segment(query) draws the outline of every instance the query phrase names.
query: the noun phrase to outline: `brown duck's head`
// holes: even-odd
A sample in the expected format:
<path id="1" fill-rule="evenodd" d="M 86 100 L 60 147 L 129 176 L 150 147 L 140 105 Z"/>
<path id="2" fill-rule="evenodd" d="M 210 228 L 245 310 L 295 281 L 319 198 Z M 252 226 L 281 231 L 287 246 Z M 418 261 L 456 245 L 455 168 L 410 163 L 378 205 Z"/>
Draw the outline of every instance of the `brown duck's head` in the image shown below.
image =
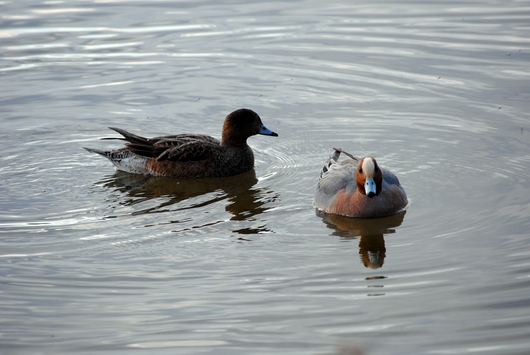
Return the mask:
<path id="1" fill-rule="evenodd" d="M 242 108 L 232 112 L 226 118 L 224 122 L 222 134 L 222 143 L 233 145 L 245 144 L 248 137 L 258 134 L 273 136 L 277 136 L 279 135 L 269 129 L 262 123 L 261 119 L 257 113 L 249 109 Z"/>

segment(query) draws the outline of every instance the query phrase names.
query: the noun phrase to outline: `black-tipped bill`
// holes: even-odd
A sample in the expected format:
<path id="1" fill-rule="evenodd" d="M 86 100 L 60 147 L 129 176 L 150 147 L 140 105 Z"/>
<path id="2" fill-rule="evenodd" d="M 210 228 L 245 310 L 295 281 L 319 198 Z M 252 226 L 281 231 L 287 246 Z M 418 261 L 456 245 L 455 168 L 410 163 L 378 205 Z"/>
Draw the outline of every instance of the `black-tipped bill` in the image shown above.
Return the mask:
<path id="1" fill-rule="evenodd" d="M 269 129 L 264 125 L 262 124 L 258 133 L 259 134 L 263 135 L 278 136 L 278 134 Z"/>
<path id="2" fill-rule="evenodd" d="M 365 192 L 368 197 L 374 197 L 376 194 L 376 186 L 375 182 L 373 178 L 367 178 L 364 185 Z"/>

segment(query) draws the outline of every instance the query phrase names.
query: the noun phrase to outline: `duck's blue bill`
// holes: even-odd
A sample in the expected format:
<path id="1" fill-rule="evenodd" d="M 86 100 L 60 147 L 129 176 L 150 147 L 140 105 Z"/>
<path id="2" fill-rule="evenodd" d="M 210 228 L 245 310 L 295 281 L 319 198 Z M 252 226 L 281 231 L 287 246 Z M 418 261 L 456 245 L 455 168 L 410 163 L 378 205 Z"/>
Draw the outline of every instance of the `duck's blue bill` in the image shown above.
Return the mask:
<path id="1" fill-rule="evenodd" d="M 278 134 L 269 129 L 264 125 L 262 124 L 260 129 L 258 133 L 258 134 L 274 136 L 278 136 Z"/>
<path id="2" fill-rule="evenodd" d="M 372 197 L 376 195 L 376 186 L 375 182 L 373 178 L 367 178 L 364 185 L 365 192 L 368 197 Z"/>

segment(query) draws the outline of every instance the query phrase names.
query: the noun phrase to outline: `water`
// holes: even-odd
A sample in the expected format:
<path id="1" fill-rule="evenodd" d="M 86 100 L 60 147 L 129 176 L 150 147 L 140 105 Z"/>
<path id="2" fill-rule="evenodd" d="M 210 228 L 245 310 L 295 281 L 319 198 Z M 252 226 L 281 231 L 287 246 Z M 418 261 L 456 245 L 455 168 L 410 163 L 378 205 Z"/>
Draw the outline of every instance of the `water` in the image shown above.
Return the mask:
<path id="1" fill-rule="evenodd" d="M 530 1 L 391 2 L 303 1 L 284 2 L 122 2 L 118 1 L 40 2 L 2 2 L 0 36 L 0 112 L 2 151 L 0 159 L 0 349 L 7 354 L 87 353 L 190 354 L 329 354 L 333 353 L 398 354 L 526 354 L 530 348 L 530 262 L 530 173 L 529 99 Z M 256 170 L 235 178 L 192 181 L 153 179 L 117 172 L 104 159 L 87 153 L 82 147 L 119 147 L 119 143 L 98 139 L 117 136 L 105 127 L 115 126 L 146 135 L 200 132 L 219 137 L 224 116 L 238 107 L 253 108 L 279 137 L 251 137 L 256 159 Z M 399 177 L 412 202 L 406 214 L 379 221 L 360 221 L 316 214 L 311 202 L 320 167 L 336 146 L 358 155 L 372 155 Z"/>

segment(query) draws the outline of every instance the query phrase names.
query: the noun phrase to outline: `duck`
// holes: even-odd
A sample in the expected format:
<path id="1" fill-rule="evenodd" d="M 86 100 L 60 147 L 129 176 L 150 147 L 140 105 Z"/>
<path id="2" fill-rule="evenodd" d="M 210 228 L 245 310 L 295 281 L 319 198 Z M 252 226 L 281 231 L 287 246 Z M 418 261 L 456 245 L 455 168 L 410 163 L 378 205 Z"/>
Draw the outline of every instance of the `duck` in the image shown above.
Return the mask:
<path id="1" fill-rule="evenodd" d="M 108 127 L 120 134 L 124 138 L 102 138 L 106 139 L 126 140 L 125 147 L 114 150 L 102 150 L 84 147 L 87 151 L 101 155 L 111 161 L 118 170 L 136 174 L 165 177 L 183 178 L 224 177 L 240 174 L 254 168 L 254 155 L 246 140 L 253 135 L 265 135 L 275 137 L 279 135 L 266 127 L 257 113 L 249 109 L 242 108 L 234 111 L 227 115 L 223 124 L 221 140 L 204 134 L 180 134 L 146 138 L 115 127 Z"/>
<path id="2" fill-rule="evenodd" d="M 321 171 L 319 180 L 314 193 L 314 204 L 317 209 L 322 212 L 357 218 L 380 218 L 393 215 L 405 210 L 408 205 L 408 198 L 397 177 L 389 170 L 379 166 L 375 158 L 368 156 L 361 158 L 356 158 L 351 154 L 339 148 L 334 148 L 334 153 L 326 162 Z M 340 162 L 338 161 L 342 152 L 349 158 Z"/>

